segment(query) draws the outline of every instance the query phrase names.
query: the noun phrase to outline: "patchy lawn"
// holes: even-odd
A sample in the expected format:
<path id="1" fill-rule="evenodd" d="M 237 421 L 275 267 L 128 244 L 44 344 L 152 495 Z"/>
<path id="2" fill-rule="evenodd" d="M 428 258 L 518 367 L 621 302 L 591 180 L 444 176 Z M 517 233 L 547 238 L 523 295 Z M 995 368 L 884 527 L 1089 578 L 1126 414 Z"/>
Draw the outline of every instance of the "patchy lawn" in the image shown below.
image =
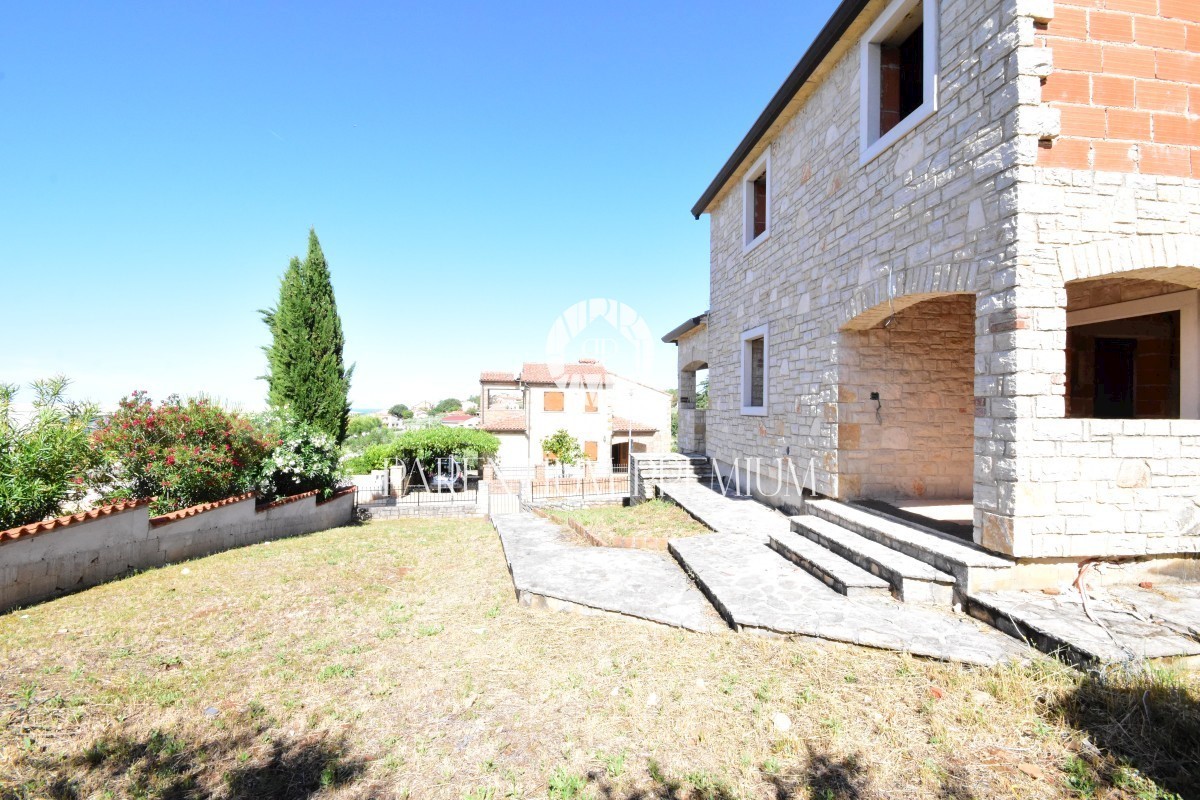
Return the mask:
<path id="1" fill-rule="evenodd" d="M 595 506 L 577 509 L 546 509 L 549 514 L 563 520 L 572 519 L 602 539 L 607 539 L 617 536 L 663 538 L 675 538 L 711 534 L 712 531 L 698 522 L 679 506 L 666 500 L 654 499 L 633 506 L 613 505 Z"/>
<path id="2" fill-rule="evenodd" d="M 699 635 L 611 617 L 589 617 L 530 610 L 516 604 L 495 533 L 482 521 L 405 520 L 347 528 L 238 550 L 150 572 L 0 618 L 0 797 L 473 798 L 817 798 L 1166 797 L 1143 774 L 1187 797 L 1197 797 L 1200 720 L 1196 679 L 1173 676 L 1101 682 L 1046 661 L 1027 668 L 973 669 L 826 642 L 770 640 L 747 635 Z"/>

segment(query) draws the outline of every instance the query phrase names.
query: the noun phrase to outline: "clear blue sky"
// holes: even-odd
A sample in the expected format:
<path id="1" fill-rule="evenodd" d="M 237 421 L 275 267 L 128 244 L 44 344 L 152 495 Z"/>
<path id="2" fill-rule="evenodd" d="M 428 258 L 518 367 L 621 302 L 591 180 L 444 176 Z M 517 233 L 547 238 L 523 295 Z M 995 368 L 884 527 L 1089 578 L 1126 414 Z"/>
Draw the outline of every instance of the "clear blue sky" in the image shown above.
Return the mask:
<path id="1" fill-rule="evenodd" d="M 693 220 L 688 211 L 830 14 L 834 0 L 781 3 L 310 3 L 301 8 L 255 3 L 8 3 L 0 29 L 0 289 L 6 322 L 0 333 L 0 381 L 22 383 L 58 372 L 74 379 L 74 394 L 108 404 L 137 387 L 157 396 L 203 392 L 248 408 L 262 407 L 265 330 L 255 310 L 273 304 L 288 257 L 303 253 L 308 227 L 315 226 L 332 269 L 350 360 L 358 364 L 351 395 L 355 408 L 475 393 L 480 369 L 510 369 L 545 356 L 548 331 L 565 308 L 588 298 L 613 298 L 638 311 L 656 338 L 708 305 L 708 222 Z M 674 347 L 657 345 L 653 381 L 664 388 L 674 384 Z"/>

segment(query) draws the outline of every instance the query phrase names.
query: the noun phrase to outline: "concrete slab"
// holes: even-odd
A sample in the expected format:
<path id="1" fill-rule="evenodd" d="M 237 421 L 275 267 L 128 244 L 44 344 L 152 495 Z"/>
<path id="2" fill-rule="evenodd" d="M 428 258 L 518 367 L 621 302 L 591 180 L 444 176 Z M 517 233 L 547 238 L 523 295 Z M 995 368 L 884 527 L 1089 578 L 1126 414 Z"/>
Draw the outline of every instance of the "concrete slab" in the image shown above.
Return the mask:
<path id="1" fill-rule="evenodd" d="M 685 510 L 704 525 L 718 533 L 745 535 L 765 544 L 772 533 L 787 534 L 792 529 L 786 516 L 765 506 L 752 498 L 732 495 L 723 495 L 699 482 L 681 482 L 659 486 L 660 492 Z"/>
<path id="2" fill-rule="evenodd" d="M 973 593 L 968 598 L 968 608 L 971 614 L 1015 636 L 1023 637 L 1045 652 L 1060 654 L 1065 660 L 1080 666 L 1135 661 L 1145 659 L 1179 661 L 1189 666 L 1200 658 L 1200 589 L 1194 585 L 1165 585 L 1161 590 L 1144 590 L 1133 587 L 1110 587 L 1089 592 L 1088 602 L 1089 617 L 1077 590 L 1054 596 L 1039 592 L 1002 591 Z"/>
<path id="3" fill-rule="evenodd" d="M 966 617 L 904 605 L 891 600 L 855 600 L 835 593 L 816 578 L 781 557 L 753 537 L 735 533 L 671 540 L 671 551 L 690 572 L 727 621 L 737 629 L 770 634 L 796 634 L 906 652 L 935 659 L 985 665 L 1029 658 L 1030 650 L 1015 640 Z"/>
<path id="4" fill-rule="evenodd" d="M 625 549 L 582 546 L 566 541 L 561 528 L 528 512 L 493 516 L 493 524 L 499 534 L 517 593 L 522 602 L 560 608 L 575 606 L 619 614 L 701 632 L 723 631 L 727 628 L 703 595 L 667 553 Z"/>

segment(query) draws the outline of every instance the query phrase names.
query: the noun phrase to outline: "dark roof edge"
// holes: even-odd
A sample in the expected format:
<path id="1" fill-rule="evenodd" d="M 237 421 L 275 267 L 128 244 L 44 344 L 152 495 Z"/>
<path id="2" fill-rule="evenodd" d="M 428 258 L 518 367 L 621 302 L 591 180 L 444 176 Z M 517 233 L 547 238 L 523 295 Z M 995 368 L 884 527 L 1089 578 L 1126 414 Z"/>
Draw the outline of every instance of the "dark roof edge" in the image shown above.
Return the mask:
<path id="1" fill-rule="evenodd" d="M 698 219 L 752 150 L 783 112 L 792 99 L 868 4 L 869 0 L 843 0 L 751 128 L 691 210 L 694 217 Z"/>
<path id="2" fill-rule="evenodd" d="M 706 324 L 709 312 L 707 311 L 700 315 L 691 318 L 675 328 L 661 338 L 664 343 L 670 344 L 677 343 L 678 339 L 703 324 Z"/>

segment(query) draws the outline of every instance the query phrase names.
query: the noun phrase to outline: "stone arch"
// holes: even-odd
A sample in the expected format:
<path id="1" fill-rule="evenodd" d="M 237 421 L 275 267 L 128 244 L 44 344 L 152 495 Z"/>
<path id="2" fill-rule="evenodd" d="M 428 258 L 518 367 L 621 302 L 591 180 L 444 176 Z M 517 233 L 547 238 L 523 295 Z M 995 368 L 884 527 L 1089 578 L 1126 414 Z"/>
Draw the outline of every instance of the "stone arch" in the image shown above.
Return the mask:
<path id="1" fill-rule="evenodd" d="M 884 273 L 861 285 L 839 311 L 837 323 L 839 328 L 849 330 L 865 330 L 877 326 L 894 313 L 924 301 L 954 294 L 974 293 L 976 273 L 974 264 L 930 265 Z"/>
<path id="2" fill-rule="evenodd" d="M 1138 273 L 1127 277 L 1149 280 L 1164 280 L 1178 284 L 1181 274 L 1175 268 L 1187 267 L 1200 268 L 1200 236 L 1189 234 L 1157 234 L 1106 240 L 1064 247 L 1058 250 L 1058 264 L 1064 284 L 1072 281 L 1103 277 L 1121 273 Z M 1193 282 L 1185 284 L 1200 289 L 1200 273 L 1187 277 Z"/>

